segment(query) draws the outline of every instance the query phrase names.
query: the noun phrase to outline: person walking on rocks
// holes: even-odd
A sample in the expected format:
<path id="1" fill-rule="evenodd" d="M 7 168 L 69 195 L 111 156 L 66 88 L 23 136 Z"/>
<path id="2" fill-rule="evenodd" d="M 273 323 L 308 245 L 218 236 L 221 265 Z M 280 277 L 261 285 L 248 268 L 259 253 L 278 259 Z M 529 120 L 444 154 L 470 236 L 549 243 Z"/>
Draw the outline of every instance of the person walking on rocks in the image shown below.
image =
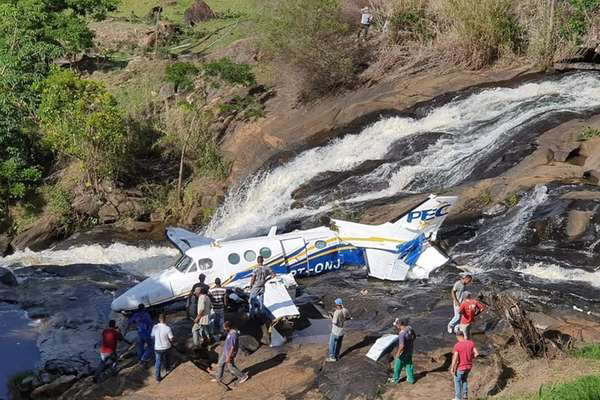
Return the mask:
<path id="1" fill-rule="evenodd" d="M 469 285 L 472 281 L 472 275 L 467 274 L 455 282 L 451 291 L 451 297 L 453 304 L 454 314 L 448 325 L 447 329 L 450 334 L 454 333 L 455 327 L 459 323 L 460 317 L 459 309 L 463 298 L 463 294 L 466 285 Z"/>
<path id="2" fill-rule="evenodd" d="M 407 382 L 410 384 L 414 384 L 415 380 L 414 375 L 414 365 L 412 360 L 415 340 L 416 339 L 416 335 L 412 327 L 408 325 L 408 322 L 404 320 L 399 320 L 397 318 L 393 325 L 399 330 L 398 339 L 398 346 L 394 358 L 394 371 L 392 383 L 396 384 L 399 382 L 402 369 L 406 369 Z"/>
<path id="3" fill-rule="evenodd" d="M 357 36 L 357 39 L 360 40 L 362 34 L 364 36 L 364 40 L 366 40 L 368 36 L 368 32 L 373 16 L 370 11 L 368 7 L 364 7 L 361 11 L 361 18 L 360 25 Z"/>
<path id="4" fill-rule="evenodd" d="M 466 290 L 463 294 L 463 300 L 459 308 L 460 320 L 459 328 L 464 334 L 466 339 L 471 339 L 471 327 L 475 320 L 478 315 L 485 310 L 485 306 L 477 300 L 473 298 L 471 293 Z"/>
<path id="5" fill-rule="evenodd" d="M 138 338 L 137 347 L 138 360 L 141 362 L 148 362 L 150 358 L 153 349 L 153 345 L 151 335 L 151 331 L 153 324 L 152 318 L 146 309 L 144 304 L 139 304 L 138 309 L 129 319 L 125 332 L 128 332 L 132 325 L 136 325 Z"/>
<path id="6" fill-rule="evenodd" d="M 209 295 L 212 305 L 213 312 L 212 319 L 212 331 L 213 337 L 221 338 L 223 331 L 223 327 L 225 307 L 227 306 L 227 290 L 221 286 L 221 282 L 220 278 L 216 278 L 214 282 L 214 287 L 209 289 Z"/>
<path id="7" fill-rule="evenodd" d="M 264 294 L 266 281 L 274 276 L 270 268 L 263 265 L 265 259 L 261 256 L 257 256 L 257 266 L 254 270 L 250 283 L 251 289 L 249 299 L 249 314 L 250 318 L 262 313 L 264 306 Z"/>
<path id="8" fill-rule="evenodd" d="M 344 335 L 344 325 L 345 321 L 351 318 L 348 310 L 344 306 L 341 298 L 337 298 L 335 301 L 335 306 L 336 308 L 332 316 L 332 328 L 329 341 L 328 354 L 327 362 L 333 362 L 338 361 Z"/>
<path id="9" fill-rule="evenodd" d="M 249 375 L 240 371 L 235 364 L 235 360 L 239 347 L 239 332 L 232 328 L 230 321 L 224 321 L 224 329 L 227 335 L 224 344 L 223 349 L 218 361 L 215 380 L 221 384 L 226 386 L 223 380 L 225 366 L 227 366 L 230 373 L 238 379 L 240 384 L 248 380 Z"/>
<path id="10" fill-rule="evenodd" d="M 473 341 L 465 339 L 463 332 L 459 330 L 456 335 L 457 341 L 453 349 L 453 356 L 451 364 L 451 371 L 454 382 L 455 395 L 453 400 L 464 400 L 468 399 L 468 377 L 473 365 L 473 359 L 479 356 L 479 354 Z"/>
<path id="11" fill-rule="evenodd" d="M 164 366 L 167 373 L 169 369 L 169 349 L 171 348 L 174 338 L 171 328 L 166 323 L 166 317 L 164 313 L 161 313 L 158 318 L 158 322 L 152 329 L 151 336 L 154 340 L 155 362 L 155 379 L 159 382 L 162 380 L 161 375 L 161 367 Z"/>
<path id="12" fill-rule="evenodd" d="M 186 310 L 188 318 L 193 320 L 196 316 L 197 308 L 197 300 L 200 294 L 200 289 L 205 286 L 208 291 L 208 286 L 205 282 L 206 276 L 201 273 L 198 278 L 200 280 L 194 284 L 187 298 L 186 306 Z"/>
<path id="13" fill-rule="evenodd" d="M 100 376 L 107 367 L 116 367 L 117 357 L 117 350 L 118 342 L 121 341 L 131 344 L 128 340 L 127 341 L 116 326 L 115 320 L 110 320 L 107 328 L 103 330 L 100 351 L 100 356 L 101 360 L 99 365 L 94 374 L 94 382 L 98 382 Z"/>
<path id="14" fill-rule="evenodd" d="M 208 293 L 208 288 L 204 286 L 199 289 L 200 293 L 197 302 L 197 312 L 192 329 L 193 342 L 196 347 L 206 343 L 210 340 L 210 333 L 209 329 L 210 323 L 210 314 L 212 306 Z"/>

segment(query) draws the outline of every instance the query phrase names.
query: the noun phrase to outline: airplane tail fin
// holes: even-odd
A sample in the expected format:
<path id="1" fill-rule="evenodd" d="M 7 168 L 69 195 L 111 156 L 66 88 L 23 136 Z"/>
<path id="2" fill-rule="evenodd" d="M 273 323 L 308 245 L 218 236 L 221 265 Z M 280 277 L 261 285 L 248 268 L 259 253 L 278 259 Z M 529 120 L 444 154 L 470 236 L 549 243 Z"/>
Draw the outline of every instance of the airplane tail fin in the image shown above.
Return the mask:
<path id="1" fill-rule="evenodd" d="M 430 195 L 428 199 L 396 220 L 391 222 L 394 226 L 401 227 L 416 232 L 422 232 L 428 238 L 435 240 L 437 231 L 444 221 L 453 205 L 457 202 L 458 197 L 454 196 L 444 196 Z"/>

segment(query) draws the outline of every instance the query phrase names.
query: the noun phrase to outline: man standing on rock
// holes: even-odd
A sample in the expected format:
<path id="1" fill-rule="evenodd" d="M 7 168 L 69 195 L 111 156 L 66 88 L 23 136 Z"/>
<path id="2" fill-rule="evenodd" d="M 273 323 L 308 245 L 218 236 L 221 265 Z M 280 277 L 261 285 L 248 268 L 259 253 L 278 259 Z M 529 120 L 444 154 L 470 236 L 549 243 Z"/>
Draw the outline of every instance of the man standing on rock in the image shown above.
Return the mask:
<path id="1" fill-rule="evenodd" d="M 155 378 L 159 383 L 161 380 L 161 367 L 164 365 L 166 373 L 169 369 L 169 356 L 168 352 L 172 345 L 174 338 L 171 328 L 166 323 L 166 317 L 164 313 L 160 313 L 158 320 L 159 322 L 153 327 L 151 335 L 154 340 L 155 362 Z"/>
<path id="2" fill-rule="evenodd" d="M 394 373 L 392 383 L 396 384 L 399 382 L 402 369 L 406 369 L 407 382 L 410 384 L 414 384 L 415 380 L 414 375 L 414 365 L 412 359 L 416 335 L 413 329 L 409 326 L 407 321 L 395 319 L 394 326 L 399 330 L 398 341 L 398 346 L 394 358 Z"/>
<path id="3" fill-rule="evenodd" d="M 343 302 L 341 298 L 337 298 L 335 301 L 336 308 L 332 316 L 332 328 L 330 336 L 327 362 L 333 362 L 338 361 L 344 335 L 344 324 L 346 320 L 351 318 L 348 310 L 343 306 Z"/>
<path id="4" fill-rule="evenodd" d="M 240 371 L 235 364 L 235 360 L 239 347 L 239 334 L 237 330 L 233 329 L 229 321 L 224 321 L 224 329 L 227 334 L 224 344 L 223 349 L 218 361 L 215 380 L 221 384 L 226 386 L 223 380 L 224 371 L 226 365 L 231 374 L 238 378 L 240 384 L 248 380 L 249 376 L 247 373 L 245 374 Z"/>
<path id="5" fill-rule="evenodd" d="M 220 339 L 223 331 L 223 327 L 225 307 L 227 306 L 227 290 L 221 286 L 221 282 L 220 278 L 216 278 L 214 282 L 214 287 L 209 289 L 209 296 L 211 300 L 213 310 L 212 333 L 215 338 L 217 337 Z"/>
<path id="6" fill-rule="evenodd" d="M 264 306 L 264 294 L 266 281 L 274 276 L 270 268 L 263 265 L 265 259 L 261 256 L 257 256 L 257 264 L 258 264 L 254 270 L 250 283 L 251 289 L 249 299 L 249 316 L 251 318 L 258 314 L 262 314 Z"/>
<path id="7" fill-rule="evenodd" d="M 453 303 L 454 315 L 450 321 L 447 328 L 448 333 L 452 334 L 454 331 L 456 326 L 459 322 L 460 318 L 459 308 L 463 299 L 463 293 L 465 289 L 465 285 L 469 285 L 472 281 L 472 275 L 468 274 L 455 282 L 451 291 L 451 298 Z"/>
<path id="8" fill-rule="evenodd" d="M 186 306 L 186 310 L 188 318 L 193 320 L 196 316 L 197 306 L 197 300 L 199 296 L 200 288 L 205 287 L 208 291 L 208 286 L 205 282 L 206 276 L 201 273 L 198 278 L 199 282 L 195 283 L 192 288 L 187 298 Z"/>
<path id="9" fill-rule="evenodd" d="M 209 330 L 210 322 L 210 314 L 212 306 L 210 299 L 208 296 L 208 288 L 205 286 L 200 288 L 200 294 L 197 301 L 197 314 L 192 327 L 193 342 L 196 347 L 206 343 L 210 340 L 210 334 Z"/>
<path id="10" fill-rule="evenodd" d="M 464 334 L 466 339 L 471 339 L 471 327 L 475 320 L 476 316 L 485 310 L 485 306 L 481 303 L 472 297 L 471 293 L 466 290 L 463 294 L 464 299 L 459 308 L 460 320 L 459 328 Z"/>
<path id="11" fill-rule="evenodd" d="M 479 354 L 473 341 L 465 339 L 463 332 L 459 330 L 456 335 L 457 341 L 453 349 L 453 356 L 451 364 L 451 372 L 453 376 L 455 392 L 454 400 L 466 400 L 468 397 L 468 376 L 473 365 L 473 359 L 477 357 Z"/>
<path id="12" fill-rule="evenodd" d="M 102 331 L 102 339 L 100 351 L 101 362 L 95 372 L 94 377 L 94 382 L 97 382 L 99 377 L 107 367 L 116 365 L 117 359 L 117 350 L 118 342 L 121 341 L 131 344 L 130 342 L 126 340 L 116 326 L 115 320 L 110 320 L 107 328 Z"/>
<path id="13" fill-rule="evenodd" d="M 151 316 L 145 309 L 145 304 L 138 304 L 138 310 L 129 319 L 125 332 L 129 331 L 131 325 L 136 325 L 138 337 L 138 360 L 141 362 L 147 362 L 150 360 L 150 356 L 153 349 L 153 345 L 151 335 L 151 331 L 153 324 Z"/>

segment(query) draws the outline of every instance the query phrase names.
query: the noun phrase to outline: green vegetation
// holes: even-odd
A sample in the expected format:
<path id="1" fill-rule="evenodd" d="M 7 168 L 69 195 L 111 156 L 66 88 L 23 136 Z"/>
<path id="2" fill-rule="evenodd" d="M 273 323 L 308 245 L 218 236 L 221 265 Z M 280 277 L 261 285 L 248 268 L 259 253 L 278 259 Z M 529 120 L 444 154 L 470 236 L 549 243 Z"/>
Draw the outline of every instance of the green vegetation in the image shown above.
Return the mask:
<path id="1" fill-rule="evenodd" d="M 600 376 L 588 375 L 576 379 L 570 382 L 554 384 L 547 386 L 542 386 L 538 393 L 513 396 L 503 399 L 506 400 L 597 400 L 600 392 Z"/>
<path id="2" fill-rule="evenodd" d="M 600 0 L 567 0 L 566 3 L 571 6 L 565 12 L 566 16 L 560 28 L 560 34 L 563 38 L 572 40 L 578 45 L 583 42 L 583 38 L 588 31 L 588 28 L 591 24 L 592 14 L 600 8 Z"/>
<path id="3" fill-rule="evenodd" d="M 434 23 L 427 12 L 426 3 L 418 0 L 412 0 L 405 2 L 399 2 L 393 10 L 389 19 L 390 38 L 392 42 L 398 44 L 410 41 L 425 41 L 433 39 L 434 35 L 433 28 Z"/>
<path id="4" fill-rule="evenodd" d="M 600 137 L 600 129 L 595 128 L 591 127 L 586 127 L 585 129 L 580 132 L 579 137 L 581 140 L 586 140 L 598 137 Z"/>
<path id="5" fill-rule="evenodd" d="M 258 28 L 263 47 L 274 55 L 282 57 L 299 69 L 305 75 L 308 89 L 315 93 L 323 93 L 339 87 L 346 87 L 352 85 L 355 81 L 355 70 L 359 53 L 356 46 L 348 41 L 353 39 L 349 36 L 351 31 L 350 26 L 342 19 L 340 2 L 336 0 L 275 0 L 271 6 L 263 10 L 264 14 L 259 20 Z"/>
<path id="6" fill-rule="evenodd" d="M 519 196 L 515 193 L 511 193 L 505 198 L 504 203 L 505 203 L 507 207 L 512 208 L 516 206 L 519 202 Z"/>
<path id="7" fill-rule="evenodd" d="M 72 71 L 65 70 L 52 73 L 41 85 L 42 95 L 38 115 L 43 130 L 45 142 L 60 156 L 72 157 L 81 161 L 93 187 L 98 191 L 99 183 L 105 178 L 112 178 L 122 171 L 125 164 L 129 141 L 122 115 L 113 96 L 108 93 L 103 86 L 95 82 L 79 78 Z"/>
<path id="8" fill-rule="evenodd" d="M 199 73 L 199 69 L 193 64 L 188 62 L 176 62 L 172 64 L 169 64 L 166 69 L 166 80 L 174 84 L 176 92 L 180 91 L 184 91 L 192 89 L 193 85 L 193 80 L 195 76 Z"/>
<path id="9" fill-rule="evenodd" d="M 219 79 L 227 83 L 234 85 L 240 85 L 248 87 L 252 86 L 256 84 L 256 79 L 251 67 L 247 64 L 239 64 L 235 63 L 228 58 L 224 58 L 219 60 L 207 63 L 203 67 L 206 76 Z"/>
<path id="10" fill-rule="evenodd" d="M 491 194 L 487 189 L 479 194 L 478 201 L 478 203 L 484 206 L 487 205 L 491 204 L 493 201 Z"/>
<path id="11" fill-rule="evenodd" d="M 571 355 L 577 358 L 591 359 L 596 360 L 600 360 L 600 344 L 590 344 L 576 349 L 572 351 Z"/>

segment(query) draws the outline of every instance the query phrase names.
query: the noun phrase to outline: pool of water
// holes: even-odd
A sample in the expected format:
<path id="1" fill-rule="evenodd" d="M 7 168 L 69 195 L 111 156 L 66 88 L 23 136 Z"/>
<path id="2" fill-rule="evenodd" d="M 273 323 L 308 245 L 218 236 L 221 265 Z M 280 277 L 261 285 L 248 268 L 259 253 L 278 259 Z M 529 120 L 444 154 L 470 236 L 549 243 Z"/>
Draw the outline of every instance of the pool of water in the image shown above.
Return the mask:
<path id="1" fill-rule="evenodd" d="M 0 353 L 2 356 L 0 363 L 0 399 L 9 399 L 9 393 L 7 384 L 10 377 L 17 373 L 34 368 L 39 360 L 40 356 L 36 343 L 37 334 L 36 333 L 34 322 L 29 319 L 24 311 L 16 309 L 13 305 L 0 304 Z"/>

